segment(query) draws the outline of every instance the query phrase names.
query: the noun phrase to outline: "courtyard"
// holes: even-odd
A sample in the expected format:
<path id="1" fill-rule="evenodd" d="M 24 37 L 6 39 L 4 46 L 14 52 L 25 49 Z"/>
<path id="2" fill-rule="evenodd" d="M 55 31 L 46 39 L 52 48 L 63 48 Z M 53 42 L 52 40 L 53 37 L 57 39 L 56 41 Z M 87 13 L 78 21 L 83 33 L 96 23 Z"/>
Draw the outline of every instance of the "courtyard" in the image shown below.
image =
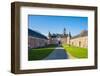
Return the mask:
<path id="1" fill-rule="evenodd" d="M 28 17 L 29 21 L 28 36 L 28 59 L 29 61 L 36 60 L 48 60 L 65 59 L 79 59 L 88 58 L 88 18 L 86 17 L 82 17 L 66 16 L 59 16 L 39 15 L 31 15 L 29 16 Z"/>
<path id="2" fill-rule="evenodd" d="M 45 47 L 37 48 L 30 49 L 28 52 L 29 58 L 28 56 L 28 60 L 31 60 L 29 61 L 34 60 L 51 60 L 55 59 L 53 60 L 58 59 L 71 59 L 70 55 L 71 56 L 75 58 L 73 59 L 87 58 L 88 57 L 88 53 L 87 48 L 84 48 L 72 46 L 70 44 L 70 46 L 66 44 L 62 44 L 62 46 L 51 44 L 53 45 L 49 45 Z"/>

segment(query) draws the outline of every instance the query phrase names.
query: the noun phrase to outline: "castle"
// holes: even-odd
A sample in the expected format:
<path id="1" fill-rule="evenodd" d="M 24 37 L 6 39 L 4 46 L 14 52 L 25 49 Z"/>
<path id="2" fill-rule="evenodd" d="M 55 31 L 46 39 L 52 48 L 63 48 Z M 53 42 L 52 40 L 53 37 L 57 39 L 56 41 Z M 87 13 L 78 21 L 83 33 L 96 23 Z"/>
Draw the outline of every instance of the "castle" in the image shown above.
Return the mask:
<path id="1" fill-rule="evenodd" d="M 66 34 L 66 30 L 64 27 L 63 34 L 51 34 L 49 31 L 48 36 L 49 37 L 48 41 L 49 39 L 48 43 L 51 44 L 60 44 L 58 43 L 63 44 L 73 45 L 73 46 L 87 48 L 88 46 L 88 31 L 86 30 L 81 31 L 81 33 L 77 35 L 72 37 L 71 34 L 71 32 L 67 33 Z"/>
<path id="2" fill-rule="evenodd" d="M 40 33 L 30 29 L 28 29 L 28 48 L 32 48 L 45 47 L 51 44 L 58 44 L 56 45 L 61 44 L 66 44 L 74 46 L 79 47 L 87 48 L 88 46 L 88 31 L 87 30 L 83 30 L 82 32 L 77 35 L 72 37 L 71 34 L 71 32 L 67 33 L 66 34 L 66 30 L 64 27 L 63 34 L 51 34 L 49 31 L 48 36 L 49 37 L 47 37 Z"/>
<path id="3" fill-rule="evenodd" d="M 48 35 L 49 39 L 48 37 L 49 41 L 49 44 L 59 44 L 57 43 L 65 44 L 69 44 L 70 42 L 71 36 L 70 32 L 69 34 L 66 34 L 66 29 L 64 28 L 63 34 L 51 34 L 50 31 Z"/>

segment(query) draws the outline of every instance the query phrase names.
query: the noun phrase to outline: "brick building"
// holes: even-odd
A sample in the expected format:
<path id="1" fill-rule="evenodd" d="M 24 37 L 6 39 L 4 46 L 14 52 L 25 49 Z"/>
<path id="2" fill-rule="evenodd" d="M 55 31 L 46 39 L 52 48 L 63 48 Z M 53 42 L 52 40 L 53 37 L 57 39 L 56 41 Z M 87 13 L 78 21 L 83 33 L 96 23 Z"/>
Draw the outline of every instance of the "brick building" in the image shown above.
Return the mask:
<path id="1" fill-rule="evenodd" d="M 63 34 L 51 34 L 50 31 L 48 35 L 49 39 L 49 44 L 58 44 L 60 42 L 62 44 L 66 44 L 73 45 L 73 46 L 87 48 L 88 46 L 88 31 L 87 30 L 83 30 L 80 34 L 77 35 L 72 37 L 71 34 L 71 32 L 67 33 L 66 34 L 66 30 L 64 27 Z"/>
<path id="2" fill-rule="evenodd" d="M 32 30 L 30 29 L 28 29 L 28 47 L 31 48 L 33 48 L 44 47 L 48 44 L 48 40 L 47 37 L 40 33 Z"/>
<path id="3" fill-rule="evenodd" d="M 74 45 L 72 46 L 87 48 L 88 46 L 88 31 L 87 30 L 83 30 L 82 32 L 77 35 L 72 37 L 71 34 L 71 32 L 67 33 L 66 34 L 66 30 L 64 27 L 63 34 L 53 34 L 55 33 L 51 34 L 49 31 L 48 36 L 48 38 L 44 35 L 40 33 L 30 29 L 28 29 L 28 46 L 29 48 L 33 48 L 44 47 L 50 44 L 65 44 Z"/>

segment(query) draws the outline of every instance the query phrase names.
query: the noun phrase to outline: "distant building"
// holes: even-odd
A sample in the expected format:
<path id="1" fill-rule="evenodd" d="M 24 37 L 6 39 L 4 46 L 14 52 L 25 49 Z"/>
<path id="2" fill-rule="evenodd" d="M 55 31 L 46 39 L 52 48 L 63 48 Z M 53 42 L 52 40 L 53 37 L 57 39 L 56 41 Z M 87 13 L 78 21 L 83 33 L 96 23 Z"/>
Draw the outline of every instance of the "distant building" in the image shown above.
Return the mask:
<path id="1" fill-rule="evenodd" d="M 51 34 L 49 31 L 48 36 L 48 38 L 44 35 L 40 33 L 30 29 L 28 29 L 28 46 L 29 48 L 33 48 L 44 47 L 51 44 L 63 44 L 74 45 L 72 46 L 87 48 L 88 46 L 88 31 L 87 30 L 83 30 L 80 34 L 77 35 L 72 37 L 71 34 L 71 32 L 67 33 L 66 34 L 66 30 L 65 27 L 62 34 L 54 34 L 56 33 Z"/>
<path id="2" fill-rule="evenodd" d="M 88 46 L 88 31 L 87 30 L 83 30 L 81 33 L 71 38 L 70 43 L 70 44 L 78 47 L 82 47 L 87 48 Z"/>
<path id="3" fill-rule="evenodd" d="M 69 41 L 71 37 L 71 36 L 70 32 L 69 34 L 66 34 L 66 29 L 64 28 L 63 34 L 51 34 L 50 31 L 48 35 L 49 39 L 49 44 L 58 44 L 59 42 L 63 44 L 69 44 Z"/>
<path id="4" fill-rule="evenodd" d="M 48 40 L 48 44 L 58 44 L 60 40 L 59 39 L 58 35 L 54 34 L 52 36 L 50 32 L 49 31 L 48 38 L 49 36 Z"/>
<path id="5" fill-rule="evenodd" d="M 47 37 L 40 33 L 32 30 L 30 29 L 28 29 L 28 47 L 31 48 L 33 48 L 44 47 L 48 44 L 48 40 Z"/>
<path id="6" fill-rule="evenodd" d="M 84 30 L 78 35 L 72 37 L 71 34 L 71 33 L 70 31 L 67 35 L 66 30 L 64 27 L 63 34 L 51 34 L 50 31 L 48 35 L 49 39 L 49 44 L 58 44 L 60 42 L 62 44 L 67 44 L 79 47 L 87 48 L 88 46 L 88 31 Z"/>

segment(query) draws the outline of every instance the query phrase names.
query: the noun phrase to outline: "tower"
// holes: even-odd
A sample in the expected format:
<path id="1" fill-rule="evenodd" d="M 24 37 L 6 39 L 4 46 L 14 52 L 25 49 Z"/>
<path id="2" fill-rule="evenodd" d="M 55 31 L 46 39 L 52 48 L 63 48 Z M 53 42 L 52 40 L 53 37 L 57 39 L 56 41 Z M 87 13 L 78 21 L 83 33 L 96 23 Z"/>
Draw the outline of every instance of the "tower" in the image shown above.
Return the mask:
<path id="1" fill-rule="evenodd" d="M 71 32 L 69 32 L 67 40 L 68 40 L 68 43 L 66 44 L 69 44 L 70 47 L 71 41 L 70 43 L 71 37 Z"/>
<path id="2" fill-rule="evenodd" d="M 52 39 L 50 31 L 48 34 L 48 44 L 52 44 Z"/>
<path id="3" fill-rule="evenodd" d="M 51 37 L 51 33 L 49 31 L 48 36 L 49 37 Z"/>
<path id="4" fill-rule="evenodd" d="M 62 45 L 63 44 L 67 44 L 67 39 L 66 28 L 63 29 L 63 34 L 61 38 Z"/>
<path id="5" fill-rule="evenodd" d="M 68 36 L 69 36 L 70 39 L 71 37 L 71 33 L 70 31 Z"/>
<path id="6" fill-rule="evenodd" d="M 66 28 L 64 28 L 63 33 L 63 35 L 66 35 Z"/>

